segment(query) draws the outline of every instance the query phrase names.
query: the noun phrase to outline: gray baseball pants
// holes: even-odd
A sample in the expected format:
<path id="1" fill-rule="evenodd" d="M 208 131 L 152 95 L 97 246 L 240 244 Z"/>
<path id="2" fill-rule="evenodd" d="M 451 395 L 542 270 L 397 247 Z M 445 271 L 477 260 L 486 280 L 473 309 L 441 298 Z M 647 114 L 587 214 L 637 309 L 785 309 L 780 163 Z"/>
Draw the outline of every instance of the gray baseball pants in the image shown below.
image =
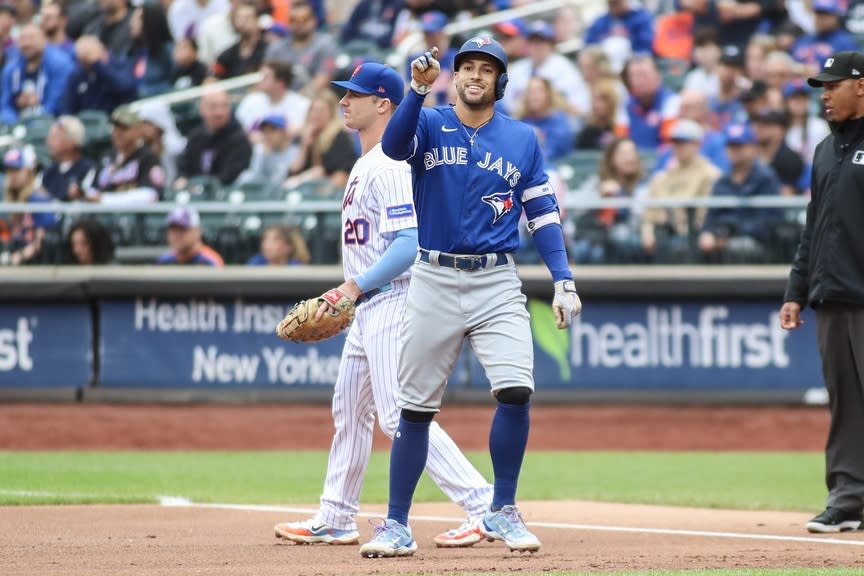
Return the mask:
<path id="1" fill-rule="evenodd" d="M 826 482 L 829 492 L 827 500 L 827 506 L 859 513 L 864 505 L 864 441 L 864 308 L 835 303 L 819 305 L 816 311 L 817 340 L 822 362 L 824 379 L 829 395 L 831 422 L 826 448 Z"/>

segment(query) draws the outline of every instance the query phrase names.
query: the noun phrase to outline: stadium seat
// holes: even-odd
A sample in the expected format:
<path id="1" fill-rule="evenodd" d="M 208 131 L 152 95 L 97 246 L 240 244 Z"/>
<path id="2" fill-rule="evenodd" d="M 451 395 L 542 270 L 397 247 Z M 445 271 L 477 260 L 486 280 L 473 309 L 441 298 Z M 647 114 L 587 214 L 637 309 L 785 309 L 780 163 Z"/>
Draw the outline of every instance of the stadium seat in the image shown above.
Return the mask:
<path id="1" fill-rule="evenodd" d="M 80 112 L 77 116 L 84 126 L 85 131 L 84 154 L 95 160 L 99 159 L 110 154 L 112 146 L 111 134 L 112 128 L 109 117 L 105 112 L 97 110 L 85 110 Z"/>
<path id="2" fill-rule="evenodd" d="M 256 202 L 276 200 L 281 200 L 284 196 L 279 186 L 268 180 L 253 180 L 229 186 L 223 186 L 216 194 L 215 198 L 219 201 L 238 203 L 247 202 Z"/>
<path id="3" fill-rule="evenodd" d="M 166 201 L 182 203 L 197 202 L 215 201 L 220 193 L 222 186 L 220 181 L 215 176 L 205 176 L 194 176 L 187 179 L 186 185 L 183 189 L 179 190 L 170 189 L 165 192 L 164 197 Z"/>

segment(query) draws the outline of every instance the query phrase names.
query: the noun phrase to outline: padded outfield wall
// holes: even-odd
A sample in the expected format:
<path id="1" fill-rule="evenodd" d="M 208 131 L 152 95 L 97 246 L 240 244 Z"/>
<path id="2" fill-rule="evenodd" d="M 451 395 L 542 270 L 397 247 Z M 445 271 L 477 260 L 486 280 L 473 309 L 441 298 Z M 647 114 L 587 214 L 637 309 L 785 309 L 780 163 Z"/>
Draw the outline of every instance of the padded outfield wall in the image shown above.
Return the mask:
<path id="1" fill-rule="evenodd" d="M 267 269 L 236 267 L 221 269 L 162 267 L 111 267 L 107 268 L 26 268 L 3 271 L 0 287 L 0 395 L 6 399 L 43 397 L 124 400 L 328 401 L 333 389 L 344 336 L 316 345 L 287 344 L 272 334 L 275 324 L 296 300 L 319 293 L 341 282 L 339 267 Z M 585 310 L 569 331 L 557 331 L 551 313 L 551 283 L 544 267 L 523 266 L 520 271 L 531 314 L 535 343 L 535 376 L 539 401 L 706 402 L 802 402 L 823 397 L 812 312 L 806 313 L 804 327 L 792 333 L 781 330 L 777 317 L 788 267 L 591 267 L 575 270 Z M 488 398 L 488 385 L 481 368 L 466 345 L 447 386 L 450 396 L 466 401 Z"/>

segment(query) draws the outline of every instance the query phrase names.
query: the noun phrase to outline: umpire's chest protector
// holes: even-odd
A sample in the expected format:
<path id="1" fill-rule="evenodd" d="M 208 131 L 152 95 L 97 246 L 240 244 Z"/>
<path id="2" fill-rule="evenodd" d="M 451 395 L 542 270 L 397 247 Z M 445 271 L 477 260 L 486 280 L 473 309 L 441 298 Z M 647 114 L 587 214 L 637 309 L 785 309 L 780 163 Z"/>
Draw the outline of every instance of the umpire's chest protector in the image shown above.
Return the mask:
<path id="1" fill-rule="evenodd" d="M 454 253 L 479 254 L 494 252 L 512 252 L 518 248 L 518 222 L 522 209 L 524 190 L 548 181 L 543 168 L 543 158 L 532 127 L 498 113 L 486 124 L 477 129 L 464 126 L 450 106 L 422 110 L 417 132 L 417 149 L 411 161 L 414 172 L 414 199 L 418 215 L 420 247 Z"/>

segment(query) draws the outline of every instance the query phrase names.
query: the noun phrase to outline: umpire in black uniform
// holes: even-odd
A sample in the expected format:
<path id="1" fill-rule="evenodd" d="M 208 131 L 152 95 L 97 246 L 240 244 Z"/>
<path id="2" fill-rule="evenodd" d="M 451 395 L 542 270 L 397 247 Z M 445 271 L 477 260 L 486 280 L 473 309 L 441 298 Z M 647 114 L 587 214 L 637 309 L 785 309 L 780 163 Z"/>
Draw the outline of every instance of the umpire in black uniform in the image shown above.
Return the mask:
<path id="1" fill-rule="evenodd" d="M 857 52 L 840 52 L 826 60 L 819 74 L 807 80 L 811 86 L 823 88 L 821 99 L 832 131 L 817 147 L 814 154 L 810 201 L 807 210 L 807 219 L 793 263 L 780 315 L 781 327 L 790 330 L 802 325 L 801 308 L 809 303 L 815 310 L 818 345 L 822 361 L 824 380 L 829 394 L 831 422 L 826 449 L 826 482 L 829 491 L 826 510 L 806 524 L 808 531 L 825 533 L 859 529 L 864 507 L 864 54 Z"/>

